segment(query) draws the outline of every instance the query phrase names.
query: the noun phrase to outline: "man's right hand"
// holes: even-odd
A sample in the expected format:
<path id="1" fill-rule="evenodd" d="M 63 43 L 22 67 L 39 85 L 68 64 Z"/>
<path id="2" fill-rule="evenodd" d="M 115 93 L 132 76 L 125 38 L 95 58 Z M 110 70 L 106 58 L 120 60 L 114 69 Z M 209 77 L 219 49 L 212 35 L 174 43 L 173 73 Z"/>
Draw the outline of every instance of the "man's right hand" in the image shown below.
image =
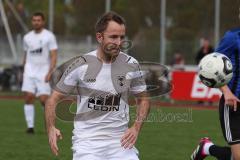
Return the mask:
<path id="1" fill-rule="evenodd" d="M 221 88 L 222 92 L 223 92 L 225 101 L 225 105 L 227 105 L 231 107 L 233 107 L 234 111 L 237 111 L 237 103 L 239 103 L 240 101 L 231 91 L 228 87 L 229 86 L 225 86 Z"/>
<path id="2" fill-rule="evenodd" d="M 59 138 L 61 141 L 62 137 L 60 130 L 59 130 L 54 127 L 53 127 L 49 129 L 48 134 L 49 144 L 51 149 L 53 153 L 53 154 L 57 156 L 58 154 L 59 148 L 58 150 L 57 141 Z"/>

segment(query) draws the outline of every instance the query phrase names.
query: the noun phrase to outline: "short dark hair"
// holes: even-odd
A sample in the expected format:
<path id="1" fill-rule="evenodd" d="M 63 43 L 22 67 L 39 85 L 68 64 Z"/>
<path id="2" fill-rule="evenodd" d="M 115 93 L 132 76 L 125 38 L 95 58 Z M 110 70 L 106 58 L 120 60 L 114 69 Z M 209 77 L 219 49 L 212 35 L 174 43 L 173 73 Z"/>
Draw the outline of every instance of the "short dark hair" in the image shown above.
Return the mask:
<path id="1" fill-rule="evenodd" d="M 32 17 L 37 16 L 39 16 L 43 19 L 41 20 L 45 20 L 45 17 L 43 13 L 41 12 L 36 12 L 34 13 L 33 13 Z"/>
<path id="2" fill-rule="evenodd" d="M 107 26 L 110 21 L 113 21 L 121 25 L 125 25 L 126 27 L 126 24 L 125 19 L 118 14 L 112 11 L 108 12 L 102 15 L 97 21 L 95 27 L 95 31 L 96 33 L 100 32 L 100 33 L 106 30 Z"/>

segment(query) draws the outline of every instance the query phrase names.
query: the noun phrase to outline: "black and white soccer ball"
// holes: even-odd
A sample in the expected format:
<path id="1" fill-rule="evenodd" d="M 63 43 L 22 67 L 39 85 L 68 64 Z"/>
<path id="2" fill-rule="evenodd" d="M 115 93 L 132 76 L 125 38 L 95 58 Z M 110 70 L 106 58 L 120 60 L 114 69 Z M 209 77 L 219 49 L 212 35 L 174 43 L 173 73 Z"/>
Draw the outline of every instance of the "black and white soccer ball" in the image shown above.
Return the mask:
<path id="1" fill-rule="evenodd" d="M 215 52 L 210 54 L 209 54 L 204 57 L 203 58 L 200 62 L 198 67 L 199 67 L 198 75 L 202 83 L 211 88 L 218 88 L 223 86 L 229 82 L 232 78 L 233 74 L 233 67 L 231 62 L 230 59 L 226 56 L 220 53 Z"/>

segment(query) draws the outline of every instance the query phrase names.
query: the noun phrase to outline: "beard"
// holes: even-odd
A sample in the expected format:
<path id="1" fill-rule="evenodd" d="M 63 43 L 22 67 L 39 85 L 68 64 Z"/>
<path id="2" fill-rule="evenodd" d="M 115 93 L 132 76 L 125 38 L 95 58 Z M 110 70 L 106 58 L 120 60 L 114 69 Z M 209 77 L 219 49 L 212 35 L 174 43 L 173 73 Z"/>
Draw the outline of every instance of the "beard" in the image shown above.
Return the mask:
<path id="1" fill-rule="evenodd" d="M 108 43 L 104 45 L 103 44 L 102 48 L 105 55 L 109 57 L 116 57 L 120 52 L 120 47 L 117 45 L 112 43 Z"/>
<path id="2" fill-rule="evenodd" d="M 33 25 L 33 29 L 37 31 L 39 31 L 43 29 L 43 26 L 41 25 Z"/>

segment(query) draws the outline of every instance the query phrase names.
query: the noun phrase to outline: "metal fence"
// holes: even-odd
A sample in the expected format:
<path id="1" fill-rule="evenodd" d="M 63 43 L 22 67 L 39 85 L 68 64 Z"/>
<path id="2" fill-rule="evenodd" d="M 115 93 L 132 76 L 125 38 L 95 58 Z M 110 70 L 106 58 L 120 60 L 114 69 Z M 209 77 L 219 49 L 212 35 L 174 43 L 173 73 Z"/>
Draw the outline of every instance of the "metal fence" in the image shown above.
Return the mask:
<path id="1" fill-rule="evenodd" d="M 134 46 L 127 52 L 141 61 L 161 62 L 160 51 L 162 49 L 160 37 L 163 35 L 160 31 L 161 27 L 161 5 L 162 0 L 98 0 L 74 0 L 54 1 L 54 3 L 50 3 L 51 0 L 34 1 L 18 0 L 10 1 L 17 11 L 25 24 L 30 28 L 30 24 L 31 14 L 36 11 L 43 11 L 47 17 L 53 15 L 51 21 L 53 25 L 47 23 L 46 26 L 52 27 L 55 34 L 56 34 L 59 45 L 59 62 L 63 62 L 67 59 L 80 53 L 84 53 L 93 49 L 96 47 L 94 32 L 94 24 L 96 20 L 101 14 L 110 9 L 119 13 L 126 18 L 127 24 L 127 33 L 129 40 L 132 40 Z M 233 27 L 238 26 L 239 22 L 238 15 L 240 2 L 237 0 L 203 0 L 199 1 L 185 0 L 178 1 L 168 0 L 166 2 L 165 32 L 164 37 L 166 41 L 165 45 L 166 51 L 166 64 L 170 64 L 175 54 L 178 53 L 184 57 L 186 64 L 195 64 L 194 59 L 197 51 L 200 47 L 200 40 L 204 37 L 208 38 L 213 46 L 216 35 L 215 15 L 218 9 L 220 14 L 219 21 L 219 35 L 222 36 L 225 31 Z M 9 24 L 13 35 L 13 39 L 17 49 L 17 63 L 21 63 L 22 53 L 21 41 L 24 31 L 6 2 L 8 0 L 3 0 Z M 15 63 L 6 36 L 6 32 L 0 19 L 0 64 L 8 64 Z M 54 13 L 47 7 L 49 4 L 53 4 Z M 215 8 L 218 1 L 219 3 L 220 8 Z"/>

